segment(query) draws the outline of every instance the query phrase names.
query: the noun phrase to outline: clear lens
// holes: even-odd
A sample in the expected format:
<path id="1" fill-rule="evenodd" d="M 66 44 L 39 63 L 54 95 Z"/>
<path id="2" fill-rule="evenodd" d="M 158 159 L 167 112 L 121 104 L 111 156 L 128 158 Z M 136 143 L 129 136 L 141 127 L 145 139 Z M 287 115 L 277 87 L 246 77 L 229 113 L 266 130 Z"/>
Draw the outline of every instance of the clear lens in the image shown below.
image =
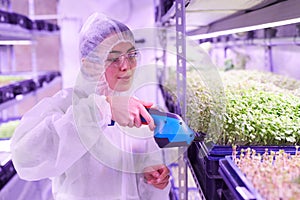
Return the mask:
<path id="1" fill-rule="evenodd" d="M 129 61 L 130 64 L 135 64 L 138 59 L 140 55 L 139 51 L 138 50 L 134 50 L 124 54 L 122 54 L 119 56 L 115 58 L 108 58 L 106 61 L 107 65 L 111 65 L 118 66 L 122 65 L 126 58 L 128 62 Z"/>

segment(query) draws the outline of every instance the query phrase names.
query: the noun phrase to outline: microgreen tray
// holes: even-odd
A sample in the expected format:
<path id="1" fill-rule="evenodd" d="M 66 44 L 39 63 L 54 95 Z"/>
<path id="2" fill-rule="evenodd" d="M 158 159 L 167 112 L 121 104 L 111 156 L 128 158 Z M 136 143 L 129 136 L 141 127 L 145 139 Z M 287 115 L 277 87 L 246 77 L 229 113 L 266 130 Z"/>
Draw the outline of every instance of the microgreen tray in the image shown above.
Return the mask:
<path id="1" fill-rule="evenodd" d="M 227 156 L 219 161 L 220 167 L 219 172 L 227 186 L 237 200 L 251 199 L 260 200 L 265 198 L 268 199 L 288 199 L 300 196 L 298 178 L 299 174 L 295 167 L 299 161 L 299 156 L 298 147 L 293 149 L 290 147 L 269 147 L 267 151 L 259 152 L 253 148 L 246 151 L 239 155 L 233 156 L 237 159 L 235 161 L 232 156 Z M 273 177 L 274 173 L 279 175 Z M 277 169 L 277 172 L 273 171 Z"/>
<path id="2" fill-rule="evenodd" d="M 249 182 L 245 176 L 240 170 L 233 162 L 231 158 L 228 159 L 227 156 L 225 159 L 221 159 L 220 161 L 220 165 L 219 172 L 227 186 L 237 200 L 263 200 L 263 199 L 260 194 L 256 191 L 251 182 Z"/>

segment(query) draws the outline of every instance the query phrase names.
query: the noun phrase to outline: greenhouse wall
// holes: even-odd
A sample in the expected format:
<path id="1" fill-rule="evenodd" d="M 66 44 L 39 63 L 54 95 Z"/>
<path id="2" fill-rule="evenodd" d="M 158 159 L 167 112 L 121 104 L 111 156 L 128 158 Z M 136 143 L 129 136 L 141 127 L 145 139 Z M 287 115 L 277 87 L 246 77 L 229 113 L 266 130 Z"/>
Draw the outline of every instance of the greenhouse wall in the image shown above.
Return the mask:
<path id="1" fill-rule="evenodd" d="M 285 75 L 293 78 L 300 79 L 300 71 L 299 64 L 300 66 L 299 54 L 300 46 L 294 45 L 290 45 L 288 46 L 275 46 L 271 48 L 272 66 L 271 65 L 269 57 L 270 55 L 266 47 L 260 46 L 248 46 L 234 47 L 230 47 L 226 49 L 222 48 L 212 48 L 209 53 L 210 53 L 212 60 L 219 68 L 223 69 L 233 67 L 236 69 L 251 69 L 263 71 L 272 71 L 275 73 Z"/>

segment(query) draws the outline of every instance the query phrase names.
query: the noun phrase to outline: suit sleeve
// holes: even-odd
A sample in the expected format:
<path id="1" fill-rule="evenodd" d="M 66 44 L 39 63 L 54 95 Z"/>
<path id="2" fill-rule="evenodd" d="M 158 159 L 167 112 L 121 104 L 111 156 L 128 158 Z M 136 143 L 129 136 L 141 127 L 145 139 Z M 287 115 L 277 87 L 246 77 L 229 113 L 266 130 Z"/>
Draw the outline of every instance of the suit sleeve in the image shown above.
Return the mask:
<path id="1" fill-rule="evenodd" d="M 74 98 L 72 90 L 64 90 L 50 98 L 46 98 L 41 101 L 23 116 L 20 124 L 17 128 L 12 138 L 11 144 L 12 160 L 17 172 L 22 179 L 29 180 L 37 180 L 45 178 L 54 177 L 60 175 L 85 154 L 99 138 L 97 134 L 99 131 L 94 134 L 87 134 L 88 139 L 82 134 L 78 134 L 78 130 L 86 127 L 90 127 L 95 130 L 99 130 L 103 129 L 110 123 L 111 117 L 111 113 L 109 105 L 106 101 L 104 96 L 94 94 L 85 98 L 81 98 L 74 103 Z M 88 143 L 83 144 L 82 140 L 93 141 Z"/>

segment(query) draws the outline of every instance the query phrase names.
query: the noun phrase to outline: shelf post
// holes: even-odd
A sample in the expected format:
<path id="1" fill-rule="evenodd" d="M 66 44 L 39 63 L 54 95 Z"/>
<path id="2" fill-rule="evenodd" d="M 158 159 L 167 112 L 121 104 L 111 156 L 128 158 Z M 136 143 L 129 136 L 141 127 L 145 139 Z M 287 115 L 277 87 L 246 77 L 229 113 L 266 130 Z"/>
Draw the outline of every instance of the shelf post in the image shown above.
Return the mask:
<path id="1" fill-rule="evenodd" d="M 177 94 L 179 101 L 181 110 L 180 110 L 183 120 L 186 120 L 186 59 L 185 61 L 186 55 L 186 40 L 185 36 L 186 31 L 185 12 L 185 0 L 176 0 L 175 5 L 176 13 L 175 18 L 176 16 L 176 40 L 177 62 L 176 66 L 177 70 Z M 185 161 L 187 157 L 187 150 L 183 155 L 179 155 L 178 165 L 179 171 L 178 169 L 179 193 L 179 199 L 184 200 L 188 199 L 187 165 Z M 185 148 L 184 146 L 179 148 Z"/>
<path id="2" fill-rule="evenodd" d="M 272 53 L 272 46 L 270 45 L 268 45 L 264 47 L 265 59 L 265 66 L 267 69 L 268 67 L 270 72 L 274 72 L 273 62 Z"/>
<path id="3" fill-rule="evenodd" d="M 33 44 L 31 47 L 31 56 L 32 68 L 32 72 L 34 75 L 35 77 L 37 74 L 37 70 L 38 72 L 37 65 L 37 59 L 36 44 Z M 31 20 L 35 20 L 35 0 L 28 0 L 28 9 L 29 17 Z M 35 36 L 33 36 L 32 41 L 36 40 Z"/>

